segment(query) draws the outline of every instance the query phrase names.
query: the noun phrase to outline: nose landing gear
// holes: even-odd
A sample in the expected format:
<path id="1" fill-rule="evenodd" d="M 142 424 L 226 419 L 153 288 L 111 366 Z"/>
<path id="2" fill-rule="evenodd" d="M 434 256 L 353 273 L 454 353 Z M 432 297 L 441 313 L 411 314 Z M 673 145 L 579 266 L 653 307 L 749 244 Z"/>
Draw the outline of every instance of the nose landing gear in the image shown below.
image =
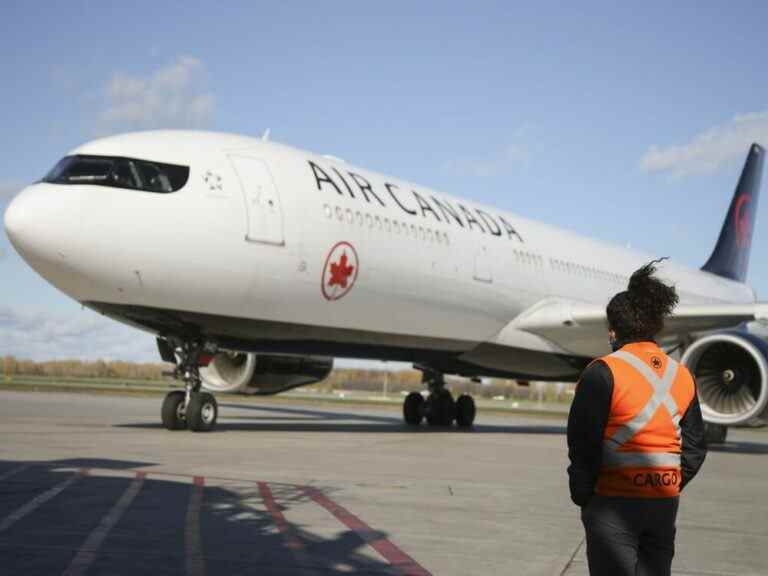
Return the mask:
<path id="1" fill-rule="evenodd" d="M 176 365 L 172 373 L 173 377 L 184 382 L 185 391 L 175 390 L 167 394 L 162 404 L 161 419 L 165 429 L 176 430 L 186 429 L 203 432 L 212 430 L 216 425 L 218 414 L 218 405 L 213 395 L 207 392 L 201 391 L 202 383 L 199 368 L 208 364 L 216 352 L 216 346 L 205 342 L 158 338 L 158 348 L 163 359 Z"/>
<path id="2" fill-rule="evenodd" d="M 413 426 L 418 426 L 424 418 L 430 427 L 450 427 L 455 420 L 458 427 L 468 428 L 473 425 L 476 413 L 475 403 L 471 396 L 463 394 L 455 402 L 450 392 L 445 387 L 445 381 L 442 373 L 427 369 L 423 369 L 422 382 L 427 384 L 430 393 L 426 400 L 419 392 L 412 392 L 406 397 L 403 407 L 403 414 L 406 424 Z"/>

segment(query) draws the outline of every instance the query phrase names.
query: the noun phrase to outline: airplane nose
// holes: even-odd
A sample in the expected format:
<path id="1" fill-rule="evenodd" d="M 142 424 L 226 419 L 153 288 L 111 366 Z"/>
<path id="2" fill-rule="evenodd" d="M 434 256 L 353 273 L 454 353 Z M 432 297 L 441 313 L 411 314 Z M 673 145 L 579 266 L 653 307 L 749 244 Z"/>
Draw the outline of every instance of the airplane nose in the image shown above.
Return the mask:
<path id="1" fill-rule="evenodd" d="M 12 199 L 5 211 L 4 218 L 4 224 L 7 236 L 15 246 L 24 228 L 25 209 L 23 205 L 24 201 L 20 199 L 23 193 Z"/>
<path id="2" fill-rule="evenodd" d="M 29 262 L 42 262 L 61 261 L 76 251 L 76 243 L 80 229 L 79 205 L 68 193 L 53 189 L 48 184 L 36 184 L 26 188 L 10 201 L 4 215 L 4 224 L 7 235 L 11 243 L 23 258 Z"/>

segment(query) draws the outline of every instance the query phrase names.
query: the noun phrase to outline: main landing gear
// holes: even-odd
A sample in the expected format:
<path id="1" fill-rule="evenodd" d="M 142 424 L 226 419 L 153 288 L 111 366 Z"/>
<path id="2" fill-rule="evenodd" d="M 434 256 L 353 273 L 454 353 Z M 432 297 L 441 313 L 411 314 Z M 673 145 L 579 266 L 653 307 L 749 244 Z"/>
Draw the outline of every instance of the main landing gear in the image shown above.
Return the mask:
<path id="1" fill-rule="evenodd" d="M 449 427 L 455 421 L 458 427 L 467 428 L 473 425 L 476 413 L 476 407 L 473 399 L 470 395 L 462 394 L 455 402 L 450 392 L 445 387 L 445 381 L 442 373 L 424 369 L 422 377 L 422 382 L 427 384 L 430 394 L 426 400 L 420 392 L 411 392 L 404 401 L 403 412 L 405 423 L 411 426 L 418 426 L 424 418 L 431 427 Z"/>
<path id="2" fill-rule="evenodd" d="M 199 368 L 208 365 L 216 351 L 215 346 L 195 341 L 166 340 L 158 338 L 158 348 L 163 359 L 176 364 L 172 376 L 185 383 L 185 390 L 175 390 L 167 394 L 162 404 L 161 417 L 164 427 L 169 430 L 178 430 L 187 429 L 197 432 L 207 432 L 215 427 L 218 414 L 217 402 L 212 394 L 201 390 L 202 384 Z"/>
<path id="3" fill-rule="evenodd" d="M 726 442 L 728 428 L 727 426 L 709 423 L 705 423 L 705 437 L 708 444 L 722 444 Z"/>

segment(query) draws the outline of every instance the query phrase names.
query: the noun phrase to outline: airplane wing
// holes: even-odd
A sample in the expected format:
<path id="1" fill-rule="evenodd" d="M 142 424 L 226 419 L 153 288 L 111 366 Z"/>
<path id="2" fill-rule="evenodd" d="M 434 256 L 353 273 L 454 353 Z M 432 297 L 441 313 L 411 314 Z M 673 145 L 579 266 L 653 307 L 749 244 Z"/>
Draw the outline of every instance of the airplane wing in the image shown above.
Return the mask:
<path id="1" fill-rule="evenodd" d="M 563 349 L 576 354 L 592 356 L 608 351 L 607 344 L 607 320 L 604 306 L 558 298 L 544 299 L 516 317 L 511 324 L 515 329 L 536 335 L 546 339 Z M 719 329 L 732 328 L 744 322 L 757 321 L 768 326 L 768 303 L 743 304 L 682 305 L 677 307 L 673 315 L 665 321 L 665 329 L 659 338 L 663 341 L 673 341 L 679 339 L 682 335 Z"/>

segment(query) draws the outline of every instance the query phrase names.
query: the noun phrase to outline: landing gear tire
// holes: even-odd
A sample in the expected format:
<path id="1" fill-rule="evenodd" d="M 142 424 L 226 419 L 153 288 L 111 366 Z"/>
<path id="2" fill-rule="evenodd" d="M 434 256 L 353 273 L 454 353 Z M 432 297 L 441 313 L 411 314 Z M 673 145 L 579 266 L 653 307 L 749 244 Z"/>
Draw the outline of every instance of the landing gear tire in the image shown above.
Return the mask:
<path id="1" fill-rule="evenodd" d="M 726 442 L 727 437 L 728 427 L 722 425 L 706 423 L 705 426 L 705 437 L 708 444 L 722 444 Z"/>
<path id="2" fill-rule="evenodd" d="M 218 408 L 216 400 L 212 394 L 205 392 L 200 392 L 192 394 L 188 404 L 186 414 L 188 428 L 193 431 L 198 432 L 207 432 L 212 430 L 216 424 L 218 413 Z"/>
<path id="3" fill-rule="evenodd" d="M 165 336 L 157 338 L 158 348 L 163 359 L 175 363 L 174 372 L 167 374 L 184 383 L 184 391 L 174 391 L 169 393 L 164 400 L 161 412 L 163 425 L 169 430 L 177 430 L 185 428 L 198 432 L 210 431 L 215 427 L 218 414 L 218 406 L 212 394 L 202 391 L 202 379 L 200 375 L 200 366 L 207 366 L 211 359 L 218 349 L 216 343 L 197 340 L 188 340 L 172 336 Z"/>
<path id="4" fill-rule="evenodd" d="M 410 426 L 419 426 L 423 417 L 423 409 L 424 399 L 421 393 L 417 392 L 411 392 L 406 398 L 403 405 L 403 416 L 406 424 Z"/>
<path id="5" fill-rule="evenodd" d="M 167 394 L 162 404 L 161 413 L 161 417 L 163 425 L 167 430 L 173 431 L 186 429 L 187 425 L 184 406 L 185 402 L 185 391 L 177 390 Z"/>
<path id="6" fill-rule="evenodd" d="M 473 399 L 470 395 L 463 394 L 456 400 L 456 422 L 458 427 L 463 428 L 471 428 L 474 422 L 476 414 L 476 407 Z"/>
<path id="7" fill-rule="evenodd" d="M 451 394 L 448 390 L 443 389 L 439 391 L 432 393 L 427 401 L 426 410 L 426 418 L 429 425 L 435 427 L 446 427 L 451 426 L 456 416 L 456 406 Z"/>

